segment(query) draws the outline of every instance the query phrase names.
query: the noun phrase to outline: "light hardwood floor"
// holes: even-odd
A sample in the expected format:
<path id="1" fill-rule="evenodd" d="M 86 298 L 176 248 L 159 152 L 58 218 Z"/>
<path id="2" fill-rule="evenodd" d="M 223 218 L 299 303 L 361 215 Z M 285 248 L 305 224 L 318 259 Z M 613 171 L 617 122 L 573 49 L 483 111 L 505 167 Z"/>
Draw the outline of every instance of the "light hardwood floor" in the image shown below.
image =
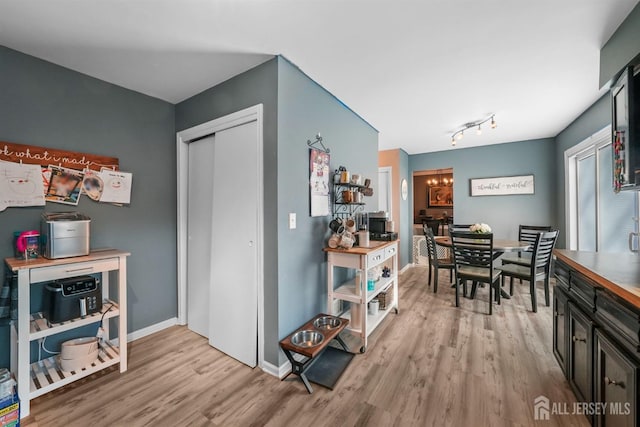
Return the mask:
<path id="1" fill-rule="evenodd" d="M 115 370 L 90 377 L 32 401 L 32 414 L 23 425 L 45 427 L 68 426 L 453 426 L 533 426 L 533 399 L 542 394 L 554 402 L 567 402 L 570 407 L 575 400 L 551 351 L 552 327 L 551 308 L 539 303 L 539 313 L 531 313 L 528 285 L 516 285 L 516 294 L 512 300 L 503 300 L 492 316 L 487 315 L 487 290 L 480 289 L 475 300 L 461 298 L 461 308 L 455 308 L 453 290 L 447 286 L 448 273 L 442 273 L 437 295 L 426 284 L 426 268 L 418 267 L 407 271 L 400 279 L 401 312 L 388 317 L 373 335 L 366 354 L 356 356 L 333 392 L 316 385 L 310 396 L 296 377 L 281 381 L 256 369 L 250 369 L 208 346 L 207 341 L 184 327 L 174 327 L 130 344 L 129 371 L 121 375 Z M 541 426 L 587 426 L 587 419 L 580 415 L 551 416 L 550 421 L 538 421 Z M 544 301 L 543 292 L 538 289 L 538 301 Z"/>

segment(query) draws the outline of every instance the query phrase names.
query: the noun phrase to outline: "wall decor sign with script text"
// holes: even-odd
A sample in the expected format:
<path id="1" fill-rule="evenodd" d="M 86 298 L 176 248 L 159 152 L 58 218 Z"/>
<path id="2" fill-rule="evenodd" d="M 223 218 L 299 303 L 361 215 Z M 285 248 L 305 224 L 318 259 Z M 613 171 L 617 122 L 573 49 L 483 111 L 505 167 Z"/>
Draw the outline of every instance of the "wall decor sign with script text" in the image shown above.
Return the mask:
<path id="1" fill-rule="evenodd" d="M 470 179 L 470 190 L 471 196 L 489 196 L 534 194 L 534 175 L 524 175 L 520 176 L 499 177 Z"/>
<path id="2" fill-rule="evenodd" d="M 46 167 L 50 165 L 56 165 L 60 167 L 77 170 L 89 169 L 99 171 L 103 168 L 115 170 L 119 170 L 119 159 L 110 157 L 46 148 L 0 141 L 0 160 L 17 163 L 34 164 Z"/>

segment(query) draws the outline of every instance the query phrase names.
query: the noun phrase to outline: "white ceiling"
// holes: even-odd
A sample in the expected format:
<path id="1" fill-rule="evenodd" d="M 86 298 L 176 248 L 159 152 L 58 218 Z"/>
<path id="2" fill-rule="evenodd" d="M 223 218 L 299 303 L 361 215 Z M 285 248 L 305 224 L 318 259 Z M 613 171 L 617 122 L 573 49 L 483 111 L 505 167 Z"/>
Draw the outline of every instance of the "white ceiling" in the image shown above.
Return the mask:
<path id="1" fill-rule="evenodd" d="M 380 130 L 380 149 L 404 148 L 409 154 L 450 149 L 450 133 L 465 123 L 495 113 L 499 128 L 485 131 L 478 137 L 473 131 L 457 144 L 457 148 L 555 136 L 603 93 L 598 87 L 599 50 L 639 0 L 384 0 L 45 0 L 0 0 L 0 44 L 170 102 L 178 102 L 268 59 L 272 55 L 281 53 Z"/>

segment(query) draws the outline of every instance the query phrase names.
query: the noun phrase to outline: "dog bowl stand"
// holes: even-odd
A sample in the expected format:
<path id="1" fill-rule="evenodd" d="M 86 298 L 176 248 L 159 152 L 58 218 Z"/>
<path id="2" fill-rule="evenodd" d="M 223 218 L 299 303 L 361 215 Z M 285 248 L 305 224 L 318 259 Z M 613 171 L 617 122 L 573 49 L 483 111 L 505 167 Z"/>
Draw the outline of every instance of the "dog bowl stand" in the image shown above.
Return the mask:
<path id="1" fill-rule="evenodd" d="M 340 318 L 342 324 L 334 329 L 319 329 L 314 327 L 314 320 L 327 314 L 319 314 L 297 329 L 279 343 L 281 347 L 292 366 L 292 373 L 299 376 L 309 394 L 314 393 L 309 381 L 332 389 L 350 362 L 354 355 L 349 353 L 346 345 L 339 334 L 349 323 L 348 319 Z M 294 345 L 291 341 L 292 336 L 302 330 L 315 330 L 323 334 L 324 340 L 315 346 L 307 347 L 301 347 Z M 339 343 L 343 350 L 327 346 L 334 339 Z M 295 357 L 296 354 L 304 358 Z"/>

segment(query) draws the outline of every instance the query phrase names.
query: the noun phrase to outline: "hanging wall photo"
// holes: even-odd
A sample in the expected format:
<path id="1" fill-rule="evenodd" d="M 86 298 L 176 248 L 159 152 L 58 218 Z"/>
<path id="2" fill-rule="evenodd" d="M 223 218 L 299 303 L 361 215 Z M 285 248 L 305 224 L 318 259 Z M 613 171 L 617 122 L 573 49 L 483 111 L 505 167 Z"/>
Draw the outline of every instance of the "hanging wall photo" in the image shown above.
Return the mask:
<path id="1" fill-rule="evenodd" d="M 315 217 L 327 216 L 330 212 L 330 154 L 324 151 L 312 148 L 310 151 L 310 206 L 310 216 Z"/>
<path id="2" fill-rule="evenodd" d="M 45 201 L 71 205 L 78 205 L 79 200 L 82 188 L 82 184 L 84 176 L 84 172 L 57 166 L 50 165 L 48 169 L 50 169 L 51 173 L 48 186 L 46 190 L 45 197 Z"/>

